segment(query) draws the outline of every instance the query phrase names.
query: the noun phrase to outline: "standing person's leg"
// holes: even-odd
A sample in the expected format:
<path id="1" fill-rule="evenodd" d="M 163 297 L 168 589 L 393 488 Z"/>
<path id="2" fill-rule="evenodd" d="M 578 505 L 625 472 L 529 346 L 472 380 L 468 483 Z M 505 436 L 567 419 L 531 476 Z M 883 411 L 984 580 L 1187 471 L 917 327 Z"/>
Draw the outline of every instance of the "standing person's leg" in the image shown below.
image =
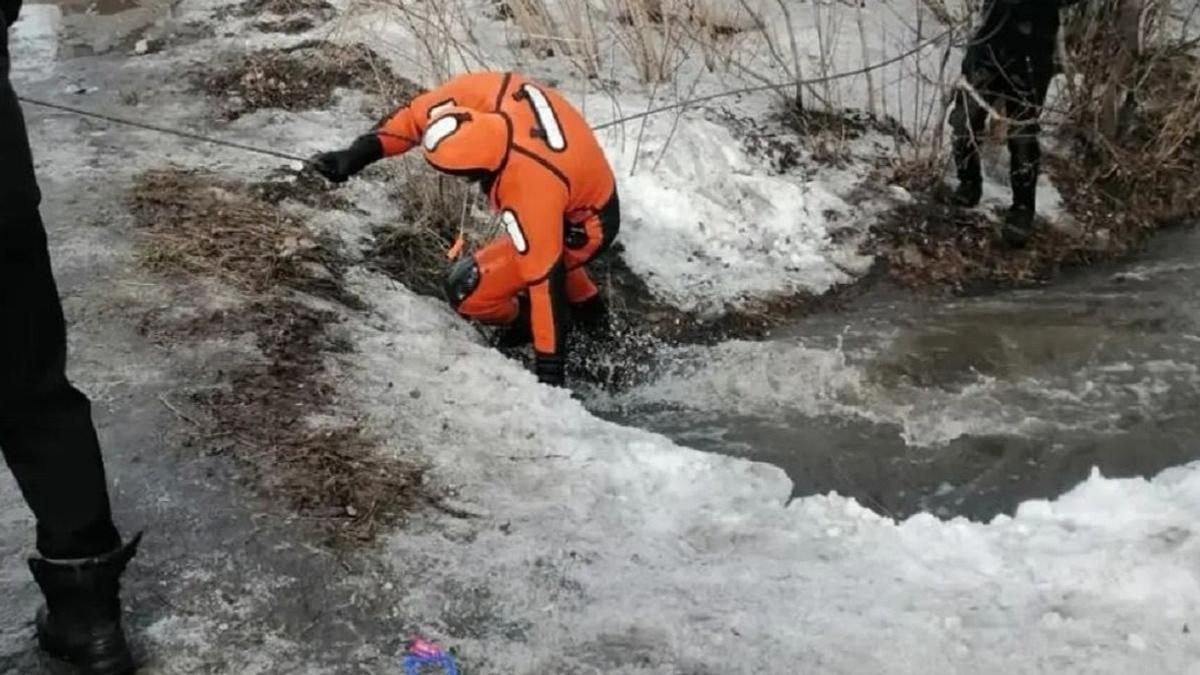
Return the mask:
<path id="1" fill-rule="evenodd" d="M 0 173 L 0 447 L 37 521 L 37 548 L 42 557 L 29 562 L 48 604 L 39 616 L 38 629 L 41 645 L 56 655 L 82 662 L 92 673 L 131 673 L 132 664 L 120 624 L 118 577 L 136 548 L 136 540 L 124 548 L 112 521 L 103 464 L 87 398 L 68 383 L 65 373 L 66 349 L 65 323 L 50 265 L 45 232 L 38 210 L 40 199 L 23 117 L 9 80 L 8 26 L 0 20 Z"/>
<path id="2" fill-rule="evenodd" d="M 1030 235 L 1036 211 L 1036 191 L 1040 168 L 1041 151 L 1039 142 L 1040 126 L 1039 121 L 1053 71 L 1049 58 L 1042 64 L 1028 57 L 1022 67 L 1013 75 L 1007 110 L 1010 121 L 1008 140 L 1012 194 L 1012 206 L 1006 218 L 1004 236 L 1010 245 L 1023 246 Z"/>
<path id="3" fill-rule="evenodd" d="M 968 49 L 962 71 L 964 83 L 955 89 L 953 107 L 949 119 L 952 130 L 953 152 L 959 183 L 952 198 L 956 205 L 969 208 L 977 206 L 982 196 L 982 170 L 979 146 L 986 129 L 988 111 L 975 96 L 991 104 L 995 101 L 996 72 L 992 65 L 995 59 L 987 45 L 974 45 Z"/>

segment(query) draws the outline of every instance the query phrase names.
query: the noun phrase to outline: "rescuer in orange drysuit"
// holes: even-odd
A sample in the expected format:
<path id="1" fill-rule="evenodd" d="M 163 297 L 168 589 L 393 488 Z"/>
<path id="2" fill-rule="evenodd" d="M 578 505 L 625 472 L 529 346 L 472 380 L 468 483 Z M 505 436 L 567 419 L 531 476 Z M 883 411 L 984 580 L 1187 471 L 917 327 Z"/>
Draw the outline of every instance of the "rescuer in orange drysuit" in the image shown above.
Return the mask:
<path id="1" fill-rule="evenodd" d="M 455 264 L 446 281 L 447 298 L 461 315 L 490 325 L 509 326 L 511 335 L 532 338 L 539 381 L 561 386 L 564 380 L 564 346 L 571 318 L 592 326 L 608 322 L 603 298 L 583 267 L 610 245 L 619 230 L 619 208 L 614 175 L 602 149 L 582 114 L 554 90 L 512 72 L 484 72 L 459 76 L 417 97 L 345 150 L 320 154 L 312 161 L 318 171 L 331 181 L 341 182 L 381 158 L 400 155 L 420 144 L 427 162 L 440 171 L 478 181 L 508 231 L 473 255 Z"/>

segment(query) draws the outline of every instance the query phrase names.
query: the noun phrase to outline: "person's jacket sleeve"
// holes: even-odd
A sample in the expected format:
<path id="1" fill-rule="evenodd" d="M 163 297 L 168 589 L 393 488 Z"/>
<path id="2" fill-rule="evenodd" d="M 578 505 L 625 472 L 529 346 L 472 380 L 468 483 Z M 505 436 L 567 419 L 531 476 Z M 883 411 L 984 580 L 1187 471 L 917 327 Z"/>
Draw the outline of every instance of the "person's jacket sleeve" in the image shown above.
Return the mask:
<path id="1" fill-rule="evenodd" d="M 431 118 L 440 108 L 452 106 L 486 109 L 495 97 L 494 86 L 486 74 L 468 74 L 448 81 L 436 88 L 418 95 L 379 124 L 373 132 L 381 141 L 384 158 L 403 154 L 419 144 Z"/>

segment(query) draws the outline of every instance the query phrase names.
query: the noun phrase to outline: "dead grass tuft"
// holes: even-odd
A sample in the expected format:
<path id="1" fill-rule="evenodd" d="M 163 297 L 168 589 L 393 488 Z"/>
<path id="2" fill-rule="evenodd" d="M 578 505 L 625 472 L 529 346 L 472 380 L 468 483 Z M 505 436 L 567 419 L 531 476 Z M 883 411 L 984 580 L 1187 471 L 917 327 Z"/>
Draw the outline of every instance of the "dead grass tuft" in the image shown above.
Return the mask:
<path id="1" fill-rule="evenodd" d="M 244 366 L 228 374 L 228 387 L 192 396 L 212 417 L 216 427 L 229 434 L 228 450 L 252 471 L 254 479 L 268 493 L 282 497 L 301 514 L 328 520 L 337 536 L 365 540 L 374 537 L 380 526 L 396 523 L 420 501 L 422 467 L 378 453 L 378 441 L 367 437 L 353 424 L 331 428 L 314 428 L 305 419 L 312 412 L 327 409 L 335 393 L 324 368 L 325 354 L 346 350 L 330 338 L 325 327 L 338 319 L 332 313 L 313 310 L 291 301 L 267 299 L 230 314 L 219 314 L 202 319 L 208 326 L 219 325 L 224 333 L 252 332 L 266 362 Z"/>
<path id="2" fill-rule="evenodd" d="M 318 109 L 332 104 L 335 90 L 339 88 L 355 88 L 375 95 L 387 104 L 378 111 L 392 110 L 398 102 L 407 102 L 422 89 L 411 81 L 394 74 L 384 60 L 367 47 L 360 45 L 343 46 L 321 41 L 307 41 L 285 49 L 265 49 L 241 55 L 216 70 L 206 68 L 198 77 L 200 88 L 207 94 L 223 102 L 221 116 L 228 121 L 260 109 L 280 109 L 290 111 Z"/>
<path id="3" fill-rule="evenodd" d="M 335 11 L 332 5 L 326 0 L 247 0 L 231 9 L 230 13 L 237 16 L 250 17 L 265 15 L 275 15 L 283 17 L 302 15 L 312 15 L 326 19 L 332 17 Z"/>
<path id="4" fill-rule="evenodd" d="M 221 387 L 194 391 L 189 398 L 202 411 L 205 419 L 185 418 L 197 426 L 190 444 L 203 443 L 208 452 L 232 456 L 245 472 L 245 477 L 267 496 L 280 499 L 305 518 L 315 519 L 327 529 L 334 543 L 368 542 L 385 527 L 402 521 L 406 513 L 432 499 L 422 486 L 423 466 L 379 453 L 379 441 L 364 435 L 354 421 L 319 428 L 309 422 L 311 413 L 327 411 L 336 392 L 324 365 L 328 354 L 348 351 L 350 347 L 329 336 L 328 327 L 339 319 L 331 312 L 315 310 L 292 300 L 273 296 L 262 298 L 236 310 L 211 312 L 185 321 L 165 321 L 155 313 L 144 317 L 141 331 L 161 344 L 173 345 L 188 341 L 252 334 L 264 359 L 220 371 Z"/>
<path id="5" fill-rule="evenodd" d="M 1074 138 L 1080 161 L 1060 164 L 1057 168 L 1064 177 L 1065 195 L 1073 207 L 1097 226 L 1105 226 L 1115 219 L 1124 230 L 1146 230 L 1200 218 L 1200 181 L 1195 180 L 1200 168 L 1200 59 L 1191 54 L 1170 50 L 1148 57 L 1155 63 L 1134 95 L 1139 102 L 1136 113 L 1128 113 L 1129 121 L 1122 122 L 1118 138 L 1110 138 L 1102 132 L 1077 133 Z"/>
<path id="6" fill-rule="evenodd" d="M 299 220 L 256 196 L 244 186 L 203 171 L 169 169 L 148 171 L 136 181 L 130 195 L 131 208 L 146 238 L 144 260 L 154 271 L 171 274 L 207 274 L 218 276 L 246 290 L 261 291 L 304 276 L 307 264 L 320 264 L 324 256 L 321 247 Z"/>
<path id="7" fill-rule="evenodd" d="M 317 426 L 310 421 L 320 414 L 336 419 L 336 387 L 325 367 L 330 355 L 350 351 L 351 345 L 332 336 L 329 328 L 340 320 L 336 312 L 314 309 L 285 291 L 297 289 L 357 307 L 362 304 L 342 287 L 341 272 L 344 265 L 335 248 L 311 236 L 301 219 L 280 209 L 282 201 L 307 198 L 317 205 L 336 199 L 298 181 L 273 180 L 247 185 L 202 171 L 169 169 L 146 172 L 136 180 L 129 201 L 142 234 L 143 257 L 154 271 L 184 278 L 197 275 L 219 278 L 249 294 L 249 302 L 228 311 L 209 312 L 183 321 L 169 316 L 169 308 L 143 318 L 142 332 L 165 346 L 214 338 L 229 340 L 252 334 L 261 357 L 222 365 L 212 374 L 219 385 L 192 392 L 191 400 L 203 414 L 179 415 L 196 426 L 193 441 L 235 458 L 258 488 L 268 496 L 278 497 L 303 516 L 327 525 L 336 543 L 369 541 L 385 526 L 396 523 L 421 502 L 438 507 L 440 503 L 422 486 L 423 466 L 379 453 L 380 440 L 365 435 L 355 419 Z"/>
<path id="8" fill-rule="evenodd" d="M 333 244 L 312 235 L 300 219 L 282 210 L 271 198 L 281 196 L 280 188 L 270 182 L 256 185 L 227 180 L 201 170 L 164 169 L 148 171 L 136 179 L 128 200 L 143 237 L 142 260 L 154 272 L 179 277 L 201 275 L 217 277 L 246 292 L 261 293 L 280 286 L 296 288 L 334 299 L 350 306 L 361 306 L 361 301 L 342 289 L 340 281 L 343 269 Z"/>
<path id="9" fill-rule="evenodd" d="M 889 117 L 881 117 L 861 110 L 847 109 L 829 110 L 806 108 L 793 98 L 779 114 L 779 119 L 788 127 L 803 137 L 828 136 L 840 141 L 855 140 L 870 132 L 874 132 L 904 141 L 910 141 L 909 134 L 899 122 Z"/>
<path id="10" fill-rule="evenodd" d="M 311 16 L 293 16 L 291 17 L 260 21 L 255 24 L 255 29 L 265 32 L 292 34 L 301 33 L 312 29 L 316 26 L 316 22 Z"/>
<path id="11" fill-rule="evenodd" d="M 896 207 L 876 225 L 872 246 L 887 261 L 890 275 L 901 285 L 916 288 L 976 289 L 982 286 L 1008 286 L 1040 283 L 1054 276 L 1063 268 L 1121 255 L 1139 240 L 1135 236 L 1118 232 L 1098 236 L 1094 233 L 1069 233 L 1054 228 L 1039 219 L 1033 236 L 1024 249 L 1012 250 L 1003 243 L 999 235 L 996 222 L 1003 214 L 990 218 L 984 214 L 940 203 L 945 194 Z"/>
<path id="12" fill-rule="evenodd" d="M 379 269 L 417 293 L 443 298 L 443 282 L 451 264 L 447 255 L 457 238 L 462 225 L 469 245 L 485 244 L 487 234 L 474 225 L 470 206 L 478 200 L 479 190 L 462 179 L 438 174 L 422 168 L 404 167 L 406 171 L 396 178 L 396 202 L 401 205 L 401 222 L 394 226 L 382 228 L 375 232 L 375 244 L 370 254 L 372 261 Z"/>

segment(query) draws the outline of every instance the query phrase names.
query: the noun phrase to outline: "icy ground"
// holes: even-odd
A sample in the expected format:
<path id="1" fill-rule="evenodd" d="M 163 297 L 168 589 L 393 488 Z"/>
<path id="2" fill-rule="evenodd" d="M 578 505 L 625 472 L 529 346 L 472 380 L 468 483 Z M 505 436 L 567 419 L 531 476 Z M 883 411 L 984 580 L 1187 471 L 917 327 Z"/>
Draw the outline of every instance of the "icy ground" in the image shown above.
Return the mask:
<path id="1" fill-rule="evenodd" d="M 336 556 L 322 547 L 309 525 L 246 493 L 226 459 L 176 445 L 187 424 L 161 403 L 221 369 L 224 345 L 205 351 L 153 348 L 134 329 L 148 308 L 188 309 L 238 298 L 200 283 L 183 291 L 138 269 L 130 220 L 120 200 L 132 174 L 170 161 L 250 178 L 274 167 L 271 161 L 29 108 L 59 277 L 72 323 L 73 375 L 95 399 L 119 518 L 126 530 L 147 523 L 150 534 L 128 578 L 133 638 L 155 674 L 399 674 L 403 639 L 419 633 L 458 649 L 468 673 L 485 674 L 921 673 L 1200 673 L 1200 536 L 1200 462 L 1146 480 L 1091 478 L 1058 500 L 1025 503 L 1015 517 L 983 523 L 919 516 L 895 523 L 835 494 L 787 501 L 791 485 L 777 468 L 682 448 L 660 436 L 598 420 L 567 393 L 538 386 L 531 374 L 489 349 L 442 305 L 362 268 L 351 272 L 352 286 L 372 307 L 344 314 L 353 352 L 327 356 L 338 378 L 340 404 L 357 413 L 398 452 L 419 451 L 433 463 L 432 481 L 455 488 L 468 519 L 421 513 L 377 548 Z M 822 291 L 864 269 L 849 238 L 835 243 L 827 234 L 846 223 L 864 233 L 864 205 L 851 197 L 856 170 L 775 176 L 724 140 L 728 132 L 699 116 L 682 121 L 657 171 L 622 176 L 628 207 L 626 245 L 661 257 L 629 257 L 636 270 L 657 269 L 651 288 L 681 304 L 697 306 L 778 290 Z M 72 101 L 180 126 L 209 127 L 205 101 L 188 91 L 179 74 L 219 53 L 305 38 L 256 35 L 238 21 L 217 22 L 218 34 L 135 59 L 122 52 L 77 59 L 50 46 L 61 13 L 48 4 L 29 11 L 15 58 L 31 57 L 16 79 L 22 91 L 53 99 L 80 85 L 97 89 Z M 0 674 L 65 673 L 36 655 L 27 618 L 38 601 L 22 566 L 32 525 L 10 480 L 1 481 Z M 331 110 L 296 113 L 263 111 L 211 132 L 304 155 L 342 143 L 369 122 L 349 95 Z M 390 214 L 381 186 L 361 184 L 346 189 L 379 221 Z M 328 213 L 318 224 L 359 242 L 369 223 Z M 642 145 L 651 166 L 668 130 L 653 122 Z M 213 5 L 184 0 L 166 24 L 205 14 Z M 132 89 L 140 94 L 135 108 L 119 95 Z"/>

